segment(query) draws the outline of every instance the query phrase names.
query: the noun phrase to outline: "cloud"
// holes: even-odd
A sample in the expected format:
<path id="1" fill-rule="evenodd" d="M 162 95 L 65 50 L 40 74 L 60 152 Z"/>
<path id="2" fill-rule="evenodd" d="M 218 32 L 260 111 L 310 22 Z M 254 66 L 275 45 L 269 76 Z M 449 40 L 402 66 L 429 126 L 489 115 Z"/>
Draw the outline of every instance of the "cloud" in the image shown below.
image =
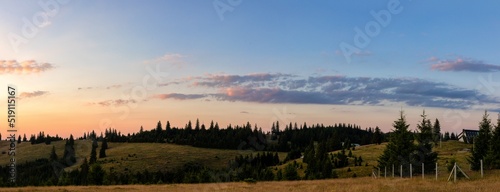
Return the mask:
<path id="1" fill-rule="evenodd" d="M 432 57 L 429 61 L 436 62 L 430 66 L 432 70 L 443 71 L 459 71 L 480 72 L 495 72 L 500 71 L 500 65 L 486 64 L 484 62 L 476 60 L 458 58 L 454 60 L 440 60 L 436 57 Z"/>
<path id="2" fill-rule="evenodd" d="M 235 86 L 252 86 L 250 87 L 259 86 L 277 86 L 277 82 L 285 80 L 295 76 L 288 74 L 284 74 L 254 73 L 256 74 L 240 75 L 226 75 L 228 74 L 216 75 L 210 74 L 204 77 L 199 77 L 192 78 L 190 79 L 195 80 L 193 84 L 195 86 L 220 87 L 221 88 Z"/>
<path id="3" fill-rule="evenodd" d="M 21 92 L 19 96 L 20 99 L 30 98 L 35 97 L 37 97 L 50 93 L 46 91 L 35 91 L 33 92 Z"/>
<path id="4" fill-rule="evenodd" d="M 34 60 L 29 60 L 21 62 L 19 62 L 15 60 L 0 60 L 0 74 L 26 74 L 43 72 L 51 69 L 55 67 L 52 64 L 48 63 L 40 63 Z"/>
<path id="5" fill-rule="evenodd" d="M 91 105 L 96 105 L 105 107 L 115 105 L 113 106 L 123 105 L 131 103 L 137 103 L 137 101 L 132 99 L 128 100 L 118 99 L 114 100 L 108 100 L 97 102 L 87 103 Z"/>
<path id="6" fill-rule="evenodd" d="M 250 113 L 246 111 L 242 111 L 239 113 L 248 114 Z"/>
<path id="7" fill-rule="evenodd" d="M 166 63 L 174 66 L 181 67 L 187 64 L 185 61 L 185 59 L 187 56 L 177 53 L 167 53 L 167 54 L 151 60 L 144 61 L 144 64 L 162 63 Z"/>
<path id="8" fill-rule="evenodd" d="M 158 94 L 151 97 L 151 98 L 163 100 L 167 99 L 184 100 L 189 100 L 203 98 L 207 96 L 208 95 L 202 94 L 186 94 L 174 93 L 171 93 L 167 94 Z"/>
<path id="9" fill-rule="evenodd" d="M 482 94 L 475 90 L 463 88 L 440 82 L 436 82 L 415 78 L 378 78 L 334 76 L 320 76 L 300 77 L 288 74 L 278 74 L 260 73 L 245 75 L 210 75 L 188 78 L 183 83 L 187 85 L 193 85 L 212 89 L 217 93 L 205 94 L 189 94 L 175 93 L 155 95 L 156 99 L 169 99 L 186 100 L 203 98 L 208 99 L 214 98 L 220 101 L 266 103 L 320 104 L 359 105 L 370 105 L 375 106 L 402 103 L 411 106 L 467 109 L 478 103 L 484 103 L 499 104 L 498 99 Z"/>
<path id="10" fill-rule="evenodd" d="M 92 86 L 84 87 L 79 87 L 76 89 L 80 90 L 84 90 L 99 89 L 118 89 L 124 86 L 123 84 L 113 84 L 115 85 L 105 86 L 100 86 L 90 87 Z"/>

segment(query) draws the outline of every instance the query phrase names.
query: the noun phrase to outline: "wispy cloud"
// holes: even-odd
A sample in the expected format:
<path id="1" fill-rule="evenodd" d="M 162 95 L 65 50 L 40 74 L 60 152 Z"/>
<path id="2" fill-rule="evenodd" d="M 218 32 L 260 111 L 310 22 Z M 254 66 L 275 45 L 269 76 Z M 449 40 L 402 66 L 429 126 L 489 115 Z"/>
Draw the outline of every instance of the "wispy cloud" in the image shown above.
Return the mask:
<path id="1" fill-rule="evenodd" d="M 98 102 L 92 102 L 87 104 L 92 105 L 96 105 L 105 107 L 110 106 L 114 106 L 123 105 L 131 103 L 137 103 L 137 101 L 132 99 L 128 100 L 118 99 L 114 100 L 106 100 Z"/>
<path id="2" fill-rule="evenodd" d="M 30 60 L 19 62 L 16 60 L 0 60 L 0 74 L 27 74 L 43 72 L 54 68 L 53 64 L 47 63 L 41 63 L 34 60 Z"/>
<path id="3" fill-rule="evenodd" d="M 37 97 L 50 93 L 46 91 L 35 91 L 33 92 L 21 92 L 19 96 L 20 99 L 24 99 L 29 98 Z"/>
<path id="4" fill-rule="evenodd" d="M 151 60 L 144 61 L 144 64 L 161 63 L 165 63 L 170 64 L 177 67 L 181 67 L 187 64 L 188 63 L 184 60 L 187 56 L 177 53 L 167 53 L 167 54 Z"/>
<path id="5" fill-rule="evenodd" d="M 76 89 L 80 90 L 84 90 L 101 89 L 118 89 L 123 87 L 125 85 L 123 84 L 113 84 L 115 85 L 103 86 L 93 86 L 83 87 L 79 87 Z"/>
<path id="6" fill-rule="evenodd" d="M 440 60 L 436 57 L 432 57 L 429 61 L 433 62 L 435 63 L 431 65 L 431 70 L 444 71 L 459 71 L 480 72 L 493 72 L 500 71 L 500 65 L 487 64 L 482 61 L 475 60 L 471 59 L 467 59 L 459 58 L 452 60 Z"/>
<path id="7" fill-rule="evenodd" d="M 209 95 L 201 94 L 186 94 L 174 93 L 171 93 L 167 94 L 158 94 L 151 97 L 151 98 L 163 100 L 167 99 L 184 100 L 200 99 L 201 98 L 207 97 Z"/>

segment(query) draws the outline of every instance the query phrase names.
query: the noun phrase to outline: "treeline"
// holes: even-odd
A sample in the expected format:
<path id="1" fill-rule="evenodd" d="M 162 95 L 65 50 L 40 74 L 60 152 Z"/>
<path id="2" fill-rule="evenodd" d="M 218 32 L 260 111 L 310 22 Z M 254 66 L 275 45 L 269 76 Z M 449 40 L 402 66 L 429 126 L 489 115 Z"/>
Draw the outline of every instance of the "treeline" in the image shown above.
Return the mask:
<path id="1" fill-rule="evenodd" d="M 29 142 L 32 144 L 37 144 L 42 143 L 49 144 L 53 141 L 55 141 L 64 140 L 56 134 L 56 135 L 57 136 L 53 137 L 48 134 L 46 136 L 44 132 L 39 132 L 39 134 L 38 135 L 34 135 L 34 134 L 30 136 Z M 24 137 L 23 141 L 26 141 L 26 135 L 24 135 Z M 19 135 L 18 142 L 22 141 L 21 140 L 20 137 Z"/>
<path id="2" fill-rule="evenodd" d="M 139 132 L 125 136 L 113 129 L 106 130 L 104 137 L 111 142 L 139 142 L 170 143 L 184 145 L 190 145 L 195 147 L 225 149 L 235 149 L 244 150 L 248 149 L 260 151 L 271 151 L 290 152 L 291 150 L 304 151 L 309 144 L 311 140 L 328 143 L 328 151 L 341 149 L 341 142 L 347 139 L 354 143 L 361 145 L 384 142 L 385 137 L 378 127 L 363 129 L 356 125 L 346 124 L 338 124 L 327 126 L 319 124 L 309 126 L 305 123 L 301 126 L 291 123 L 287 125 L 281 131 L 279 122 L 273 123 L 271 132 L 263 133 L 262 128 L 255 125 L 252 127 L 248 122 L 244 125 L 229 125 L 223 129 L 219 127 L 218 123 L 211 122 L 208 127 L 198 121 L 193 125 L 190 120 L 183 128 L 172 127 L 168 120 L 164 128 L 160 120 L 155 128 L 146 131 L 141 125 Z M 95 133 L 90 133 L 87 135 L 95 135 Z M 83 139 L 89 136 L 84 135 Z M 97 138 L 104 138 L 101 136 Z"/>

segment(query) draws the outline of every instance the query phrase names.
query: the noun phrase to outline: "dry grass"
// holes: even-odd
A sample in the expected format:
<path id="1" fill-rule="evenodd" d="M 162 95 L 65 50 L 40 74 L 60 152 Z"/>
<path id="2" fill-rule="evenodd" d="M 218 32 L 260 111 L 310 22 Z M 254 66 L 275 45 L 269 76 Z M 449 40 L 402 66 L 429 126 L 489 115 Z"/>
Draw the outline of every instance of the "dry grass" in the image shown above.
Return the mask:
<path id="1" fill-rule="evenodd" d="M 470 153 L 466 150 L 472 146 L 470 145 L 455 141 L 442 142 L 442 148 L 433 149 L 438 152 L 439 176 L 438 182 L 434 180 L 434 175 L 426 175 L 425 180 L 419 176 L 409 179 L 381 178 L 377 179 L 366 177 L 377 163 L 376 160 L 385 148 L 385 144 L 357 147 L 353 155 L 362 157 L 365 162 L 361 167 L 350 166 L 352 172 L 346 172 L 347 168 L 337 169 L 337 173 L 342 177 L 351 177 L 354 172 L 361 178 L 350 178 L 325 180 L 303 181 L 259 182 L 252 184 L 242 182 L 234 183 L 186 184 L 107 186 L 29 187 L 15 188 L 0 188 L 0 191 L 104 191 L 176 191 L 180 192 L 193 191 L 233 191 L 237 192 L 265 190 L 272 191 L 384 191 L 496 191 L 500 186 L 500 170 L 485 171 L 485 178 L 481 180 L 478 172 L 469 171 L 466 158 Z M 103 162 L 105 167 L 115 167 L 117 171 L 126 167 L 132 170 L 147 168 L 152 170 L 162 168 L 170 168 L 182 165 L 186 162 L 199 162 L 214 168 L 225 166 L 226 161 L 237 155 L 252 153 L 248 151 L 206 149 L 167 144 L 139 143 L 130 144 L 126 143 L 110 143 L 110 148 L 107 152 L 109 156 Z M 21 144 L 18 148 L 19 153 L 16 157 L 21 161 L 48 156 L 52 145 L 38 144 L 40 145 Z M 450 159 L 455 159 L 465 172 L 471 176 L 472 180 L 463 179 L 456 183 L 447 182 L 448 172 L 445 165 Z M 84 154 L 90 154 L 90 148 L 84 147 L 90 144 L 86 141 L 77 141 L 77 150 Z M 53 142 L 61 156 L 64 142 Z M 0 142 L 2 149 L 6 148 L 7 142 Z M 280 160 L 285 157 L 286 153 L 280 153 Z M 0 163 L 6 163 L 6 158 L 1 158 Z M 298 172 L 302 174 L 307 165 L 303 164 L 304 169 Z M 296 163 L 302 163 L 299 158 Z M 363 166 L 366 162 L 369 166 Z"/>
<path id="2" fill-rule="evenodd" d="M 160 143 L 116 143 L 108 142 L 109 149 L 106 152 L 107 158 L 99 158 L 98 160 L 108 172 L 112 167 L 115 172 L 129 171 L 134 173 L 138 171 L 142 171 L 146 169 L 151 172 L 159 170 L 161 171 L 174 170 L 189 162 L 199 163 L 210 168 L 218 169 L 227 167 L 229 160 L 233 160 L 237 155 L 246 155 L 257 152 L 238 150 L 228 150 L 216 149 L 198 148 L 184 145 L 180 145 Z M 53 145 L 59 157 L 63 156 L 65 141 L 56 141 L 49 145 L 41 144 L 32 145 L 28 142 L 19 144 L 16 150 L 16 159 L 19 164 L 28 161 L 32 161 L 39 158 L 48 158 Z M 86 156 L 88 160 L 91 149 L 91 141 L 87 140 L 75 140 L 75 147 L 77 159 L 77 163 L 66 170 L 70 170 L 79 167 Z M 2 154 L 0 161 L 0 165 L 8 165 L 9 159 L 7 154 Z M 7 151 L 9 142 L 1 140 L 0 145 L 1 151 Z M 286 153 L 278 153 L 281 160 L 286 157 Z"/>
<path id="3" fill-rule="evenodd" d="M 0 191 L 37 191 L 42 192 L 65 191 L 79 192 L 82 191 L 137 191 L 146 192 L 150 191 L 155 192 L 160 191 L 183 192 L 189 191 L 196 192 L 220 191 L 229 192 L 251 192 L 258 191 L 295 192 L 312 191 L 316 192 L 329 191 L 348 191 L 371 192 L 382 191 L 386 192 L 415 191 L 431 191 L 435 192 L 446 191 L 453 191 L 457 192 L 466 191 L 497 191 L 500 186 L 497 176 L 489 176 L 485 179 L 468 181 L 462 180 L 456 183 L 442 181 L 435 181 L 431 179 L 391 179 L 353 178 L 324 180 L 302 181 L 261 182 L 254 184 L 250 184 L 242 182 L 234 183 L 185 184 L 150 185 L 106 186 L 78 186 L 56 187 L 33 187 L 11 188 L 0 188 Z"/>

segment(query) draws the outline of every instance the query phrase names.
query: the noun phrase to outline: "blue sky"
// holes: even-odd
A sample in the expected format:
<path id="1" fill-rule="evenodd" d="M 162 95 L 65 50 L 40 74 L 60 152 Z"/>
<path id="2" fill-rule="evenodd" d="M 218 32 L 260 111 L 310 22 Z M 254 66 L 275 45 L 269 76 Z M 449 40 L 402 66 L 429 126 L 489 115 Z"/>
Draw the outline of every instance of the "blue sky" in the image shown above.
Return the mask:
<path id="1" fill-rule="evenodd" d="M 483 110 L 500 111 L 500 58 L 499 42 L 500 22 L 499 3 L 495 1 L 368 1 L 228 1 L 224 0 L 206 1 L 92 1 L 70 0 L 10 1 L 0 0 L 0 79 L 3 84 L 15 84 L 24 94 L 19 107 L 23 110 L 27 132 L 37 132 L 40 124 L 46 127 L 76 127 L 74 131 L 97 129 L 113 126 L 126 132 L 137 131 L 140 126 L 154 126 L 157 120 L 170 121 L 182 127 L 189 119 L 201 118 L 202 122 L 219 121 L 223 124 L 242 124 L 248 121 L 257 123 L 265 129 L 274 120 L 332 124 L 338 122 L 356 123 L 366 127 L 380 126 L 385 131 L 389 131 L 401 108 L 405 110 L 412 125 L 418 124 L 419 114 L 425 109 L 430 118 L 439 118 L 446 130 L 458 132 L 462 128 L 476 128 Z M 353 45 L 358 34 L 356 28 L 366 34 L 375 29 L 365 27 L 373 24 L 378 25 L 378 31 L 369 37 L 369 41 L 347 60 L 342 49 L 342 43 Z M 390 19 L 383 17 L 387 22 L 383 25 L 372 13 L 390 13 Z M 150 72 L 158 68 L 165 76 L 154 78 Z M 280 119 L 277 110 L 291 116 Z M 31 25 L 35 30 L 26 32 L 26 25 Z M 64 130 L 66 135 L 74 130 Z M 129 111 L 124 116 L 121 111 Z"/>

